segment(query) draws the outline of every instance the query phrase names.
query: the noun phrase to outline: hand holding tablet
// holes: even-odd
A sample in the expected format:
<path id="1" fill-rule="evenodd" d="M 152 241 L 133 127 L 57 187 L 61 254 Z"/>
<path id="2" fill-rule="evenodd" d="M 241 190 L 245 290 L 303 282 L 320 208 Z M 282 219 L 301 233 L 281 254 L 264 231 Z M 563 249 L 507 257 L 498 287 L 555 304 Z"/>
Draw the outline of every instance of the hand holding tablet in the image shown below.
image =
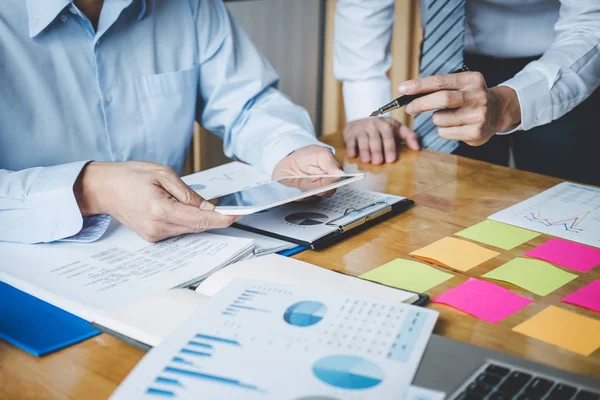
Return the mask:
<path id="1" fill-rule="evenodd" d="M 248 215 L 288 203 L 301 200 L 334 190 L 338 188 L 363 179 L 365 175 L 361 173 L 359 174 L 331 175 L 304 175 L 285 177 L 251 188 L 225 195 L 211 200 L 216 206 L 215 211 L 225 215 Z"/>

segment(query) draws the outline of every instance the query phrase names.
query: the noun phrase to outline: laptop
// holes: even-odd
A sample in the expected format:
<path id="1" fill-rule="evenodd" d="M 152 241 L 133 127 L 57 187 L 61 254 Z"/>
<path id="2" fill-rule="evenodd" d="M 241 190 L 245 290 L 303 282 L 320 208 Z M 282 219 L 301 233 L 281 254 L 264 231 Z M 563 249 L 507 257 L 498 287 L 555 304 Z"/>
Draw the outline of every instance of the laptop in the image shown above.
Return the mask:
<path id="1" fill-rule="evenodd" d="M 564 371 L 508 355 L 445 338 L 437 335 L 432 335 L 413 383 L 419 386 L 441 391 L 447 394 L 446 400 L 600 400 L 600 380 Z"/>

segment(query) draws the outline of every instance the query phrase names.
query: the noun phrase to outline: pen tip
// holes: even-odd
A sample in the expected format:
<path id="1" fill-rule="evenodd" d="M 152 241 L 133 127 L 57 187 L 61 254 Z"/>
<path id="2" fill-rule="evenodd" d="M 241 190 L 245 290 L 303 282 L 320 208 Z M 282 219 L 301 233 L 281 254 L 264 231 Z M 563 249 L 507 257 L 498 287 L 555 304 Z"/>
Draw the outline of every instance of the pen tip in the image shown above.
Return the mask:
<path id="1" fill-rule="evenodd" d="M 379 110 L 372 112 L 370 116 L 371 117 L 379 116 L 381 114 Z"/>

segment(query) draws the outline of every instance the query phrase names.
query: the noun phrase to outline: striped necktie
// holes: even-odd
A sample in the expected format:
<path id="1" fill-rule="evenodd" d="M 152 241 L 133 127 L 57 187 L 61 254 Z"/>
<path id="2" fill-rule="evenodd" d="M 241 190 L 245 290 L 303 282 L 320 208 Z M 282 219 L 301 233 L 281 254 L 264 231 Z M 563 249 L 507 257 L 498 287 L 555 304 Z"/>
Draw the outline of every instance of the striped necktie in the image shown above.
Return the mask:
<path id="1" fill-rule="evenodd" d="M 465 0 L 426 0 L 427 8 L 425 12 L 426 20 L 420 67 L 420 78 L 439 74 L 447 74 L 460 68 L 463 64 L 465 5 Z M 453 152 L 458 146 L 458 142 L 445 140 L 438 136 L 437 127 L 432 123 L 432 111 L 415 116 L 414 127 L 421 139 L 422 146 L 429 149 L 444 152 Z"/>

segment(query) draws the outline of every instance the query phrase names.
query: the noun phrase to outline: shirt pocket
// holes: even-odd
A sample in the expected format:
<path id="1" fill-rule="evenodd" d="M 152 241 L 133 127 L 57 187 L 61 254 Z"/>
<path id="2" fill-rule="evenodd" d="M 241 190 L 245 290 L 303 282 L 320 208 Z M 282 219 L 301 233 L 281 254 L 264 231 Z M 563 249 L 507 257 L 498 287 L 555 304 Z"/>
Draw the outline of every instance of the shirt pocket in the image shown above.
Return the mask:
<path id="1" fill-rule="evenodd" d="M 153 75 L 137 77 L 135 81 L 135 87 L 143 120 L 143 128 L 148 146 L 147 150 L 150 160 L 167 165 L 179 172 L 183 164 L 191 138 L 195 116 L 200 67 L 196 65 L 189 69 Z"/>

